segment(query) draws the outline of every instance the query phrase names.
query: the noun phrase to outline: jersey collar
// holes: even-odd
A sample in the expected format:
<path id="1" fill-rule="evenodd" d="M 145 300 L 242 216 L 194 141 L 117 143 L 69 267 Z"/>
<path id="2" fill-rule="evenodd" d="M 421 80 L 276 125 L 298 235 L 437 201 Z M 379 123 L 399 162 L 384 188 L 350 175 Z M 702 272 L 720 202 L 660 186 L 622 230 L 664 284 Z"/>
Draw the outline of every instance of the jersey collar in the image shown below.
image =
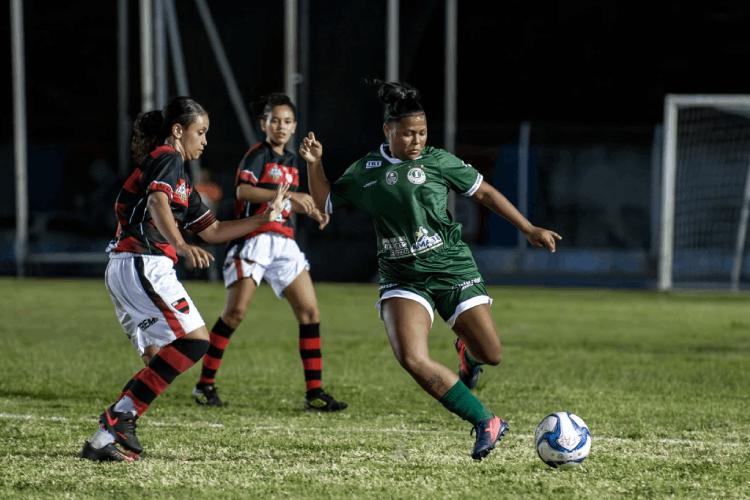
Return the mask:
<path id="1" fill-rule="evenodd" d="M 400 159 L 391 155 L 389 147 L 387 143 L 383 143 L 380 147 L 380 153 L 382 157 L 386 159 L 389 163 L 394 164 L 398 164 L 404 161 Z M 423 155 L 421 155 L 416 159 L 421 159 Z"/>

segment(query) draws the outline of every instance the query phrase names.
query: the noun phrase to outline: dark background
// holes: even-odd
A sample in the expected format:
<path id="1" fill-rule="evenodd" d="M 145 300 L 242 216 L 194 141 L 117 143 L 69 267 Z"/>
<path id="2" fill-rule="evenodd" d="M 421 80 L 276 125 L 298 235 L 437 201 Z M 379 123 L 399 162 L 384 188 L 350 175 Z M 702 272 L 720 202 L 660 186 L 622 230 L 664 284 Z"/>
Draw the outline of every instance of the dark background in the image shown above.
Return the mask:
<path id="1" fill-rule="evenodd" d="M 513 161 L 520 122 L 529 121 L 532 126 L 531 216 L 536 224 L 553 227 L 566 235 L 566 246 L 649 249 L 653 243 L 646 220 L 651 217 L 649 160 L 655 129 L 661 121 L 666 93 L 744 93 L 750 88 L 750 73 L 743 68 L 750 58 L 749 9 L 742 2 L 704 2 L 697 6 L 675 1 L 645 3 L 616 1 L 529 1 L 479 2 L 459 1 L 457 154 L 471 162 L 514 201 Z M 115 230 L 111 207 L 122 180 L 117 170 L 117 5 L 114 1 L 54 2 L 31 0 L 24 2 L 32 251 L 99 250 Z M 385 1 L 309 1 L 309 69 L 302 75 L 310 97 L 301 121 L 324 141 L 326 169 L 332 179 L 381 140 L 382 114 L 373 89 L 362 84 L 363 77 L 385 77 Z M 210 8 L 245 102 L 283 88 L 283 2 L 210 1 Z M 235 167 L 247 148 L 193 1 L 176 1 L 191 94 L 210 111 L 211 128 L 202 164 L 230 194 Z M 433 146 L 443 141 L 443 58 L 444 2 L 439 0 L 401 1 L 400 76 L 422 91 Z M 301 242 L 306 245 L 318 277 L 333 279 L 369 279 L 374 271 L 374 244 L 368 220 L 358 213 L 338 218 L 322 236 L 303 223 Z M 13 138 L 9 11 L 7 4 L 0 12 L 0 64 L 4 69 L 0 92 L 4 119 L 0 121 L 0 172 L 6 180 L 0 188 L 0 259 L 7 261 L 12 249 L 14 218 L 12 143 Z M 513 245 L 513 232 L 474 207 L 466 216 L 467 239 L 476 244 Z M 141 110 L 137 1 L 130 2 L 130 117 Z M 596 218 L 620 199 L 624 200 L 614 215 Z M 334 250 L 345 254 L 334 267 L 325 256 Z M 561 187 L 567 184 L 587 187 L 590 197 Z M 170 96 L 176 92 L 170 73 Z M 227 201 L 219 210 L 226 217 Z"/>

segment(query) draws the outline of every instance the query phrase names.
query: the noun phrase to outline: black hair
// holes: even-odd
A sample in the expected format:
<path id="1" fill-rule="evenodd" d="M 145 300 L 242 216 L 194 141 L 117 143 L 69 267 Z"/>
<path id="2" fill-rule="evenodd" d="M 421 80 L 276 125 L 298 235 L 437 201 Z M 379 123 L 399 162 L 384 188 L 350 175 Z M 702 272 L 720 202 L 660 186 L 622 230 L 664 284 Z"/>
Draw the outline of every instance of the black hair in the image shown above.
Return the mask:
<path id="1" fill-rule="evenodd" d="M 163 110 L 154 110 L 139 114 L 134 121 L 131 142 L 131 155 L 134 162 L 139 165 L 147 154 L 164 142 L 171 132 L 172 125 L 178 123 L 186 129 L 200 116 L 208 113 L 197 101 L 190 97 L 180 96 L 172 98 Z"/>
<path id="2" fill-rule="evenodd" d="M 275 107 L 284 105 L 290 107 L 296 119 L 297 112 L 296 107 L 291 100 L 290 97 L 285 94 L 276 92 L 260 98 L 258 102 L 262 106 L 262 110 L 259 114 L 259 119 L 265 121 L 272 112 Z"/>
<path id="3" fill-rule="evenodd" d="M 420 91 L 406 83 L 400 82 L 387 82 L 376 79 L 365 81 L 378 88 L 378 97 L 384 105 L 384 122 L 386 123 L 398 121 L 407 116 L 411 116 L 419 114 L 424 114 L 425 111 L 420 102 Z"/>

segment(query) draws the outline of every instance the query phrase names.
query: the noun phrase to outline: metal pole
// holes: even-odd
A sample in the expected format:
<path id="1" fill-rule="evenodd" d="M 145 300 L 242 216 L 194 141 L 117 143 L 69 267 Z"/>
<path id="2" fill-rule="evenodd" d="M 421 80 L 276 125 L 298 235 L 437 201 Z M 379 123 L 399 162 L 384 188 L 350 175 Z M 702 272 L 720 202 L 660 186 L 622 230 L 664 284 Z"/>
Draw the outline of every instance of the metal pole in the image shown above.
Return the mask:
<path id="1" fill-rule="evenodd" d="M 731 289 L 738 292 L 741 275 L 748 224 L 750 213 L 750 161 L 748 165 L 744 192 L 737 232 L 734 261 L 731 273 Z"/>
<path id="2" fill-rule="evenodd" d="M 151 0 L 140 0 L 139 6 L 140 22 L 140 41 L 141 63 L 141 88 L 142 94 L 141 111 L 146 112 L 154 109 L 154 87 L 153 64 L 153 28 L 152 17 L 153 9 Z"/>
<path id="3" fill-rule="evenodd" d="M 308 118 L 309 114 L 310 71 L 310 52 L 309 48 L 310 40 L 310 0 L 300 0 L 299 11 L 299 27 L 300 31 L 299 56 L 299 90 L 296 103 L 299 111 L 300 117 L 298 117 L 298 129 L 304 136 L 309 129 L 310 122 Z"/>
<path id="4" fill-rule="evenodd" d="M 181 45 L 181 37 L 177 22 L 177 15 L 173 0 L 164 0 L 165 18 L 167 25 L 167 32 L 171 57 L 177 90 L 178 94 L 184 96 L 189 95 L 189 88 L 185 65 L 184 57 Z"/>
<path id="5" fill-rule="evenodd" d="M 456 121 L 457 69 L 457 0 L 446 0 L 445 5 L 445 78 L 444 101 L 445 116 L 444 135 L 444 148 L 451 152 L 455 152 Z M 455 215 L 456 206 L 455 193 L 450 191 L 448 199 L 448 210 Z"/>
<path id="6" fill-rule="evenodd" d="M 285 0 L 284 7 L 284 60 L 285 94 L 291 98 L 292 102 L 296 102 L 297 96 L 296 87 L 298 79 L 297 68 L 297 49 L 298 51 L 297 38 L 298 33 L 297 24 L 297 0 Z"/>
<path id="7" fill-rule="evenodd" d="M 676 161 L 677 123 L 677 105 L 673 103 L 672 96 L 667 96 L 664 108 L 664 140 L 662 174 L 661 220 L 660 225 L 661 231 L 660 252 L 658 266 L 658 289 L 664 291 L 672 288 L 672 280 L 674 220 L 674 196 L 676 177 Z"/>
<path id="8" fill-rule="evenodd" d="M 129 151 L 130 121 L 128 114 L 129 86 L 128 81 L 129 77 L 128 68 L 128 43 L 129 39 L 128 32 L 128 0 L 118 0 L 118 111 L 118 173 L 122 178 L 130 171 Z"/>
<path id="9" fill-rule="evenodd" d="M 528 218 L 528 191 L 530 140 L 530 124 L 527 120 L 520 124 L 518 151 L 518 179 L 517 183 L 518 199 L 518 209 L 524 216 Z M 527 240 L 524 234 L 519 231 L 517 238 L 517 246 L 520 258 L 527 248 Z"/>
<path id="10" fill-rule="evenodd" d="M 241 128 L 247 144 L 254 144 L 257 140 L 251 126 L 247 111 L 224 50 L 208 6 L 205 0 L 195 0 L 196 5 L 202 20 L 218 65 L 223 78 Z"/>
<path id="11" fill-rule="evenodd" d="M 154 66 L 155 88 L 155 104 L 157 108 L 162 108 L 166 105 L 167 95 L 166 46 L 165 34 L 164 9 L 163 0 L 153 0 L 154 4 L 154 47 L 155 53 Z"/>
<path id="12" fill-rule="evenodd" d="M 386 55 L 386 81 L 398 81 L 399 77 L 399 26 L 400 4 L 399 0 L 387 0 L 387 31 L 386 36 L 387 40 Z"/>
<path id="13" fill-rule="evenodd" d="M 17 277 L 25 276 L 25 266 L 28 250 L 28 207 L 27 174 L 27 134 L 26 111 L 25 74 L 24 47 L 23 6 L 22 0 L 11 0 L 10 6 L 11 26 L 13 89 L 14 139 L 16 222 L 15 256 Z"/>

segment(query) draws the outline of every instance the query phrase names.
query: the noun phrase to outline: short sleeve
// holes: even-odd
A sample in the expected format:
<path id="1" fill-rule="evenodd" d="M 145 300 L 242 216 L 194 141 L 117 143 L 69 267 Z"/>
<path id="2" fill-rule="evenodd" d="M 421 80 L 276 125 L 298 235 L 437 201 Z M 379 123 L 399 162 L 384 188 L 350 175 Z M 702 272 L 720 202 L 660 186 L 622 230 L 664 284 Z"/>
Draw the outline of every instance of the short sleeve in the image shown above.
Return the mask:
<path id="1" fill-rule="evenodd" d="M 215 216 L 207 206 L 203 202 L 197 190 L 193 190 L 189 196 L 188 207 L 184 222 L 184 228 L 196 234 L 200 233 L 212 224 L 217 220 Z"/>
<path id="2" fill-rule="evenodd" d="M 339 179 L 335 181 L 331 188 L 330 194 L 326 202 L 326 213 L 332 214 L 335 209 L 354 205 L 353 201 L 352 186 L 356 185 L 353 173 L 352 172 L 356 165 L 356 164 L 350 167 Z"/>
<path id="3" fill-rule="evenodd" d="M 442 175 L 452 189 L 464 196 L 470 197 L 477 191 L 483 180 L 483 176 L 473 167 L 452 154 L 442 150 L 436 150 L 434 154 L 439 161 Z"/>
<path id="4" fill-rule="evenodd" d="M 240 163 L 237 180 L 237 185 L 248 184 L 254 186 L 258 184 L 259 180 L 262 176 L 264 165 L 264 161 L 263 148 L 257 145 L 250 148 L 243 158 Z"/>
<path id="5" fill-rule="evenodd" d="M 178 186 L 183 163 L 178 153 L 165 153 L 155 158 L 151 166 L 148 171 L 144 173 L 147 194 L 154 192 L 164 192 L 168 197 L 171 203 L 173 195 Z"/>

